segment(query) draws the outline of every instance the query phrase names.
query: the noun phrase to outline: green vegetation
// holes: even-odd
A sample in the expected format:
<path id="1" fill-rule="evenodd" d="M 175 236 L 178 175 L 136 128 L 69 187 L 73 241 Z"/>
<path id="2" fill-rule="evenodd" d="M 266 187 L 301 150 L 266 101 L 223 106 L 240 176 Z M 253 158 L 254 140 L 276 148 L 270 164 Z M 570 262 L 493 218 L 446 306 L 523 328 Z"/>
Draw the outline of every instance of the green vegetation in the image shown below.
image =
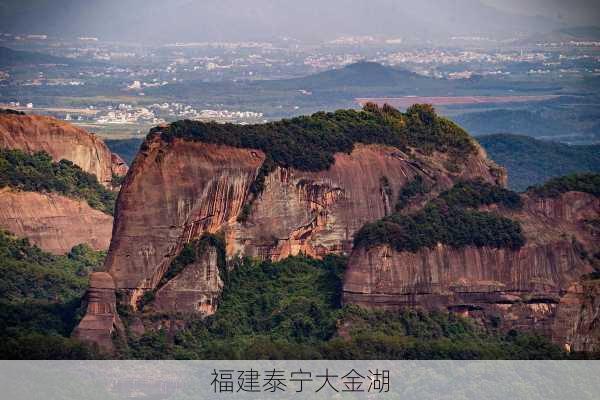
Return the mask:
<path id="1" fill-rule="evenodd" d="M 3 278 L 0 282 L 0 299 L 16 302 L 22 302 L 28 300 L 39 300 L 65 302 L 75 298 L 80 298 L 86 289 L 89 273 L 100 268 L 105 254 L 101 252 L 96 252 L 86 245 L 77 245 L 66 256 L 55 256 L 44 252 L 35 246 L 30 246 L 28 239 L 18 239 L 4 231 L 0 231 L 0 274 Z"/>
<path id="2" fill-rule="evenodd" d="M 456 166 L 461 158 L 470 152 L 475 152 L 475 145 L 469 135 L 454 123 L 437 115 L 430 105 L 413 105 L 404 114 L 388 105 L 380 107 L 374 104 L 367 104 L 362 111 L 344 110 L 329 113 L 319 112 L 312 115 L 263 124 L 251 125 L 220 124 L 211 122 L 207 123 L 187 120 L 174 122 L 167 128 L 156 128 L 151 131 L 149 136 L 159 134 L 164 141 L 169 142 L 176 138 L 228 145 L 240 148 L 249 148 L 261 150 L 266 154 L 266 158 L 251 189 L 250 197 L 239 216 L 239 222 L 245 222 L 250 214 L 253 201 L 263 191 L 265 177 L 278 166 L 310 171 L 319 171 L 328 169 L 333 163 L 335 152 L 351 153 L 355 143 L 371 144 L 375 143 L 389 145 L 406 151 L 409 147 L 418 148 L 427 153 L 435 151 L 449 152 L 453 161 L 449 164 Z"/>
<path id="3" fill-rule="evenodd" d="M 589 193 L 595 196 L 600 196 L 600 174 L 586 173 L 580 173 L 551 179 L 542 186 L 532 187 L 527 190 L 541 197 L 558 197 L 560 194 L 571 191 L 576 191 Z"/>
<path id="4" fill-rule="evenodd" d="M 439 197 L 448 207 L 471 208 L 475 208 L 486 205 L 497 204 L 509 209 L 520 209 L 522 206 L 522 200 L 518 194 L 497 185 L 493 185 L 480 180 L 476 180 L 466 181 L 462 180 L 457 182 L 451 189 L 441 194 Z"/>
<path id="5" fill-rule="evenodd" d="M 144 139 L 136 138 L 131 138 L 129 139 L 110 139 L 104 140 L 105 144 L 110 148 L 111 152 L 118 154 L 130 167 Z"/>
<path id="6" fill-rule="evenodd" d="M 69 160 L 62 160 L 56 164 L 46 152 L 39 152 L 32 155 L 19 150 L 0 149 L 0 188 L 8 186 L 19 190 L 39 192 L 56 192 L 72 198 L 84 200 L 92 207 L 112 215 L 116 198 L 116 194 L 108 190 L 98 182 L 96 176 L 85 172 Z"/>
<path id="7" fill-rule="evenodd" d="M 84 245 L 75 246 L 66 256 L 55 256 L 44 252 L 38 248 L 29 244 L 28 239 L 20 239 L 0 230 L 0 274 L 2 278 L 0 285 L 0 359 L 42 359 L 47 358 L 54 359 L 71 358 L 75 359 L 99 357 L 92 350 L 68 338 L 82 315 L 81 300 L 87 288 L 89 272 L 100 270 L 105 256 L 104 252 L 97 252 Z"/>
<path id="8" fill-rule="evenodd" d="M 503 335 L 495 331 L 487 332 L 470 321 L 449 313 L 412 310 L 401 312 L 373 312 L 354 307 L 342 307 L 340 303 L 341 279 L 347 260 L 334 256 L 327 256 L 323 261 L 302 257 L 292 257 L 277 263 L 239 260 L 231 273 L 216 314 L 208 319 L 190 321 L 187 328 L 172 336 L 163 330 L 149 333 L 138 339 L 129 338 L 129 347 L 122 356 L 131 358 L 226 359 L 433 359 L 450 358 L 458 359 L 539 358 L 562 358 L 565 354 L 541 337 L 513 332 Z M 338 336 L 338 327 L 342 327 L 342 335 Z"/>
<path id="9" fill-rule="evenodd" d="M 421 195 L 428 193 L 430 189 L 424 181 L 421 175 L 417 175 L 414 180 L 410 182 L 401 189 L 399 193 L 398 198 L 396 205 L 396 211 L 400 211 L 407 207 L 411 199 L 412 199 L 416 196 Z"/>
<path id="10" fill-rule="evenodd" d="M 315 171 L 326 170 L 334 161 L 334 154 L 339 152 L 350 153 L 355 143 L 378 143 L 405 149 L 409 146 L 429 152 L 436 150 L 451 153 L 457 157 L 473 151 L 475 147 L 469 135 L 452 122 L 437 115 L 432 107 L 427 105 L 413 105 L 404 114 L 387 105 L 381 108 L 373 104 L 368 104 L 362 111 L 344 110 L 329 113 L 321 112 L 310 115 L 263 124 L 249 125 L 220 124 L 186 120 L 172 123 L 168 128 L 155 128 L 149 135 L 158 134 L 167 142 L 177 138 L 229 145 L 234 147 L 259 149 L 265 152 L 275 166 L 290 167 L 302 170 Z"/>
<path id="11" fill-rule="evenodd" d="M 522 191 L 531 186 L 541 184 L 552 178 L 574 173 L 589 172 L 600 172 L 600 145 L 569 145 L 560 143 L 538 140 L 525 136 L 504 134 L 477 137 L 477 139 L 485 149 L 491 159 L 508 169 L 509 187 L 514 190 Z"/>
<path id="12" fill-rule="evenodd" d="M 369 247 L 381 244 L 389 244 L 398 251 L 416 251 L 424 247 L 433 247 L 439 242 L 459 248 L 471 245 L 516 249 L 521 247 L 525 241 L 520 224 L 495 213 L 475 211 L 478 206 L 498 204 L 508 208 L 519 208 L 522 202 L 517 194 L 497 186 L 480 181 L 464 181 L 457 183 L 454 187 L 426 205 L 424 209 L 411 215 L 393 214 L 378 221 L 364 225 L 355 236 L 355 246 Z M 401 191 L 401 199 L 408 197 Z"/>
<path id="13" fill-rule="evenodd" d="M 157 289 L 161 287 L 180 273 L 189 265 L 199 260 L 206 251 L 209 246 L 217 249 L 218 256 L 217 263 L 221 277 L 225 282 L 227 273 L 225 255 L 225 243 L 222 235 L 204 233 L 200 239 L 186 244 L 178 256 L 174 259 L 169 268 L 159 283 Z"/>

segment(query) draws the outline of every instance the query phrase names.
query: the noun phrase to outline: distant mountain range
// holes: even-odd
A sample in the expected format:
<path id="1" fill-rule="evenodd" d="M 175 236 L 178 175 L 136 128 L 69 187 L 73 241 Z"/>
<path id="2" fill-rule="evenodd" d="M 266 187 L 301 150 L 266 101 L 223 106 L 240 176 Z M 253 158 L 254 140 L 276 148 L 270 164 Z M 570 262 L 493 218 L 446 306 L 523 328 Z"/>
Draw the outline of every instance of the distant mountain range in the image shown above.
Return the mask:
<path id="1" fill-rule="evenodd" d="M 477 137 L 477 139 L 487 152 L 491 159 L 508 169 L 509 185 L 510 189 L 522 191 L 530 186 L 540 184 L 551 178 L 577 172 L 600 172 L 600 145 L 582 145 L 573 146 L 560 143 L 537 140 L 530 137 L 511 134 L 496 134 Z"/>
<path id="2" fill-rule="evenodd" d="M 579 27 L 565 28 L 548 32 L 549 33 L 536 34 L 522 41 L 522 43 L 529 43 L 533 44 L 538 43 L 544 43 L 552 42 L 557 43 L 575 41 L 600 41 L 600 27 L 596 26 L 583 26 Z"/>

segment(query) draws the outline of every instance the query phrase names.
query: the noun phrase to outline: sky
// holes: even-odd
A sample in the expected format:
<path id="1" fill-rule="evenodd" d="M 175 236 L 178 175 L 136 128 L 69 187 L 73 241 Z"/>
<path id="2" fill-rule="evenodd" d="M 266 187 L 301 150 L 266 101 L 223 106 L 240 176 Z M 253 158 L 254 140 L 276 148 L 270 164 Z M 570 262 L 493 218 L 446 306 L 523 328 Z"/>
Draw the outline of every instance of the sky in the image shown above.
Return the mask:
<path id="1" fill-rule="evenodd" d="M 600 25 L 600 0 L 482 0 L 487 4 L 502 10 L 529 15 L 541 15 L 562 21 L 570 25 Z"/>
<path id="2" fill-rule="evenodd" d="M 320 0 L 36 0 L 0 0 L 0 30 L 16 33 L 43 33 L 61 36 L 94 35 L 102 39 L 156 43 L 165 43 L 181 41 L 226 40 L 256 40 L 287 36 L 303 40 L 324 41 L 343 35 L 379 35 L 404 37 L 435 38 L 462 35 L 473 35 L 506 37 L 516 33 L 527 34 L 541 33 L 567 26 L 586 25 L 600 25 L 600 0 Z"/>

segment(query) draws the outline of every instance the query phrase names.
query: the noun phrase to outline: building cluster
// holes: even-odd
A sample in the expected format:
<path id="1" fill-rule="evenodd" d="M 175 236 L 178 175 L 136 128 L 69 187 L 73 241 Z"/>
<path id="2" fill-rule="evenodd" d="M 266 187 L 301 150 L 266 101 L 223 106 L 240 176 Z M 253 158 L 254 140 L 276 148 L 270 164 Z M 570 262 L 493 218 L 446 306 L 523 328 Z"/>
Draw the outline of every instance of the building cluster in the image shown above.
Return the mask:
<path id="1" fill-rule="evenodd" d="M 157 117 L 153 111 L 145 107 L 136 107 L 126 104 L 120 104 L 114 108 L 111 106 L 108 107 L 108 111 L 104 114 L 97 116 L 95 121 L 100 124 L 123 124 L 146 123 L 155 125 L 166 122 L 165 120 Z"/>

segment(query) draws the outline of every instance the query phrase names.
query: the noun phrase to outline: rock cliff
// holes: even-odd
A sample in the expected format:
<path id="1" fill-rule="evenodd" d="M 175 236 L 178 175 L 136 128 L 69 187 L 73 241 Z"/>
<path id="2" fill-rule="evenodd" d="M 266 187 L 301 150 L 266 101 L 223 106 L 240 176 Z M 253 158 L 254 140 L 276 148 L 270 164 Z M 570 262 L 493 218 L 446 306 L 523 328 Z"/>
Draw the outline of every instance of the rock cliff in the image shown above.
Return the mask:
<path id="1" fill-rule="evenodd" d="M 76 200 L 52 193 L 48 194 L 33 192 L 14 191 L 8 188 L 0 189 L 0 227 L 20 237 L 26 237 L 34 244 L 46 251 L 55 254 L 63 254 L 69 252 L 74 245 L 85 243 L 97 250 L 106 250 L 109 245 L 112 229 L 113 217 L 90 207 L 85 201 Z"/>
<path id="2" fill-rule="evenodd" d="M 103 141 L 94 135 L 70 124 L 52 117 L 35 115 L 25 115 L 14 113 L 0 112 L 0 148 L 18 149 L 28 152 L 46 151 L 56 162 L 66 158 L 87 172 L 96 175 L 99 181 L 107 186 L 111 185 L 112 175 L 124 176 L 127 172 L 128 167 L 118 155 L 111 153 Z"/>
<path id="3" fill-rule="evenodd" d="M 552 335 L 552 339 L 557 343 L 562 344 L 567 351 L 592 352 L 600 352 L 600 282 L 597 280 L 584 280 L 581 282 L 577 282 L 571 285 L 560 301 L 557 308 L 556 317 L 553 324 Z"/>
<path id="4" fill-rule="evenodd" d="M 600 215 L 600 199 L 592 194 L 577 192 L 567 192 L 555 198 L 542 198 L 529 193 L 523 196 L 523 209 L 516 211 L 494 207 L 486 207 L 521 223 L 527 242 L 518 250 L 472 246 L 460 248 L 439 244 L 433 248 L 423 248 L 415 252 L 394 250 L 388 244 L 369 247 L 360 246 L 352 253 L 344 281 L 344 302 L 371 308 L 395 309 L 417 305 L 432 309 L 446 309 L 477 318 L 498 318 L 503 329 L 533 330 L 551 337 L 562 344 L 579 340 L 572 337 L 590 331 L 590 320 L 578 312 L 570 313 L 561 311 L 562 317 L 570 322 L 555 322 L 558 309 L 585 307 L 578 281 L 584 275 L 593 271 L 589 255 L 600 251 L 596 234 L 586 226 L 587 221 L 596 220 Z M 584 349 L 585 345 L 573 345 L 574 350 Z M 595 303 L 586 308 L 594 309 Z M 574 323 L 573 318 L 583 320 Z"/>
<path id="5" fill-rule="evenodd" d="M 446 167 L 447 155 L 440 153 L 426 155 L 413 148 L 411 154 L 389 146 L 356 144 L 351 154 L 337 153 L 333 165 L 327 170 L 315 172 L 277 167 L 265 177 L 263 190 L 253 203 L 252 211 L 245 222 L 238 221 L 241 212 L 250 195 L 250 189 L 265 159 L 262 151 L 180 139 L 165 143 L 158 134 L 149 137 L 136 158 L 124 183 L 117 203 L 113 236 L 106 265 L 118 288 L 129 290 L 133 305 L 144 291 L 155 288 L 173 259 L 185 244 L 205 233 L 223 232 L 226 240 L 228 258 L 238 255 L 277 260 L 302 252 L 318 257 L 328 253 L 350 254 L 353 235 L 363 224 L 380 218 L 391 212 L 394 203 L 390 196 L 420 173 L 435 183 L 437 190 L 447 189 L 456 179 L 480 177 L 490 182 L 501 183 L 505 180 L 503 173 L 481 153 L 474 152 L 464 159 L 460 170 L 451 172 Z"/>
<path id="6" fill-rule="evenodd" d="M 397 251 L 388 245 L 353 247 L 355 235 L 364 225 L 395 213 L 398 193 L 419 177 L 427 187 L 399 211 L 406 215 L 417 211 L 460 181 L 475 180 L 498 188 L 507 185 L 504 171 L 488 159 L 481 148 L 444 121 L 419 108 L 402 115 L 389 109 L 360 112 L 343 111 L 269 124 L 245 127 L 184 121 L 153 129 L 143 144 L 124 181 L 116 206 L 113 234 L 105 266 L 126 304 L 165 314 L 183 313 L 214 314 L 223 284 L 219 272 L 216 249 L 209 247 L 198 259 L 171 276 L 174 261 L 188 245 L 210 233 L 224 238 L 226 259 L 247 255 L 265 260 L 279 260 L 301 252 L 318 258 L 330 253 L 348 255 L 350 262 L 344 281 L 344 302 L 388 309 L 417 305 L 454 311 L 480 319 L 497 318 L 503 329 L 531 329 L 566 340 L 593 329 L 590 316 L 579 323 L 564 322 L 559 334 L 555 315 L 569 288 L 584 275 L 594 271 L 588 255 L 597 250 L 598 234 L 588 227 L 590 221 L 599 219 L 600 207 L 599 198 L 588 193 L 569 192 L 550 199 L 530 193 L 521 196 L 522 207 L 515 210 L 492 204 L 479 209 L 500 216 L 491 222 L 519 222 L 527 244 L 519 248 L 438 245 L 413 252 Z M 589 308 L 586 300 L 578 298 L 567 304 Z M 348 125 L 355 129 L 347 137 Z M 379 136 L 380 131 L 387 132 L 388 138 Z M 332 148 L 324 149 L 330 139 Z"/>

